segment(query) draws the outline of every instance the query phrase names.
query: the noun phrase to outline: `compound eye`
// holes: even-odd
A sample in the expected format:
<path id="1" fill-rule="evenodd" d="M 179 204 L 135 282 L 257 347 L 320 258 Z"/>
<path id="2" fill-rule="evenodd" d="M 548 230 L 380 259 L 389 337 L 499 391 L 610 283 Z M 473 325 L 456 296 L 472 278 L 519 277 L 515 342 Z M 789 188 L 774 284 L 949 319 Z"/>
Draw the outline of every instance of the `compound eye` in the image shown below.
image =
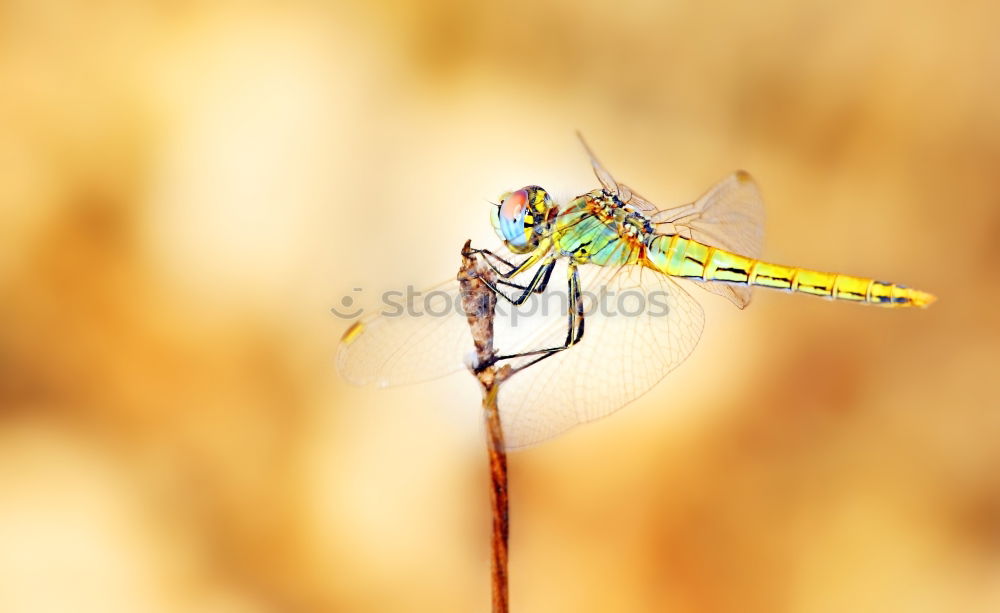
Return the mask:
<path id="1" fill-rule="evenodd" d="M 528 236 L 525 230 L 525 221 L 528 205 L 528 192 L 523 189 L 511 193 L 502 201 L 498 212 L 499 228 L 504 239 L 517 248 L 527 246 Z"/>
<path id="2" fill-rule="evenodd" d="M 499 214 L 501 219 L 509 222 L 513 222 L 519 218 L 523 214 L 527 207 L 528 203 L 528 195 L 526 190 L 522 189 L 509 194 L 501 203 Z"/>

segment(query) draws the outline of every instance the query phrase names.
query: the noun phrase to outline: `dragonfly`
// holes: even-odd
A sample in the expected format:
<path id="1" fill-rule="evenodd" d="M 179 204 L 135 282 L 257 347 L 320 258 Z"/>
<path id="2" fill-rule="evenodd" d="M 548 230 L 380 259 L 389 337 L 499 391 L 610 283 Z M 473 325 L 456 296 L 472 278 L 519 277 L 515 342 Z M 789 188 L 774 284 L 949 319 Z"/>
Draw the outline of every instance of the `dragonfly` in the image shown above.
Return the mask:
<path id="1" fill-rule="evenodd" d="M 531 185 L 502 195 L 491 211 L 491 223 L 502 243 L 495 248 L 471 250 L 497 273 L 491 288 L 513 317 L 532 299 L 552 292 L 552 278 L 564 277 L 567 298 L 558 317 L 544 318 L 497 343 L 497 360 L 517 364 L 518 374 L 505 381 L 499 392 L 500 413 L 507 449 L 527 447 L 614 412 L 648 391 L 690 355 L 704 330 L 704 310 L 683 286 L 695 286 L 726 298 L 740 310 L 748 306 L 755 286 L 817 296 L 832 300 L 894 308 L 930 306 L 935 296 L 895 283 L 762 261 L 764 209 L 759 189 L 749 173 L 741 170 L 728 175 L 693 202 L 661 209 L 612 176 L 580 137 L 600 187 L 559 205 L 542 187 Z M 432 379 L 467 367 L 472 341 L 465 315 L 459 310 L 459 282 L 450 280 L 424 293 L 424 316 L 401 315 L 398 308 L 356 321 L 343 335 L 337 353 L 338 370 L 349 382 L 385 387 Z M 617 309 L 596 308 L 597 296 L 618 297 Z M 622 295 L 646 301 L 645 308 L 627 307 Z M 585 295 L 593 298 L 587 309 Z"/>

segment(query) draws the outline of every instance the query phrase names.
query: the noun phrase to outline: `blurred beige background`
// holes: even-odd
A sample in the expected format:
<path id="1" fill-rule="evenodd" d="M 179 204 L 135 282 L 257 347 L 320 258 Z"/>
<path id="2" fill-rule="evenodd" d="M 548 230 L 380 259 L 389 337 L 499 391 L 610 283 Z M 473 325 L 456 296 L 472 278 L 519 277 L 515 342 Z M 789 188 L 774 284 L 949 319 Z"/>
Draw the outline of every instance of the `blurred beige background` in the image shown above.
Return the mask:
<path id="1" fill-rule="evenodd" d="M 485 200 L 530 182 L 567 196 L 595 185 L 572 131 L 581 128 L 612 172 L 663 206 L 686 202 L 734 168 L 748 168 L 762 185 L 768 209 L 766 256 L 771 260 L 894 280 L 938 294 L 930 311 L 889 311 L 761 291 L 744 313 L 701 291 L 709 322 L 696 354 L 653 392 L 614 416 L 511 458 L 511 592 L 514 611 L 917 611 L 1000 611 L 1000 408 L 996 399 L 1000 212 L 1000 49 L 995 2 L 656 3 L 509 2 L 495 8 L 464 2 L 131 3 L 25 0 L 0 3 L 0 610 L 5 612 L 485 611 L 489 599 L 487 477 L 475 382 L 463 374 L 421 386 L 378 392 L 345 385 L 331 363 L 346 323 L 327 311 L 347 294 L 372 307 L 381 288 L 428 285 L 454 274 L 462 241 L 491 239 Z"/>

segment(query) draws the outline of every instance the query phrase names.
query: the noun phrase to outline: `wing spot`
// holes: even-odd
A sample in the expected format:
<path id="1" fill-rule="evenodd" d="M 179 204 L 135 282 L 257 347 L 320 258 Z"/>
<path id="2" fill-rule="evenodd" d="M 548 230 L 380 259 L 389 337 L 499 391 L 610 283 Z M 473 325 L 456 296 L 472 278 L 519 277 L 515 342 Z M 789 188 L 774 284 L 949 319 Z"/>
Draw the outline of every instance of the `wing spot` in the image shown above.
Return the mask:
<path id="1" fill-rule="evenodd" d="M 346 330 L 340 341 L 346 345 L 352 343 L 362 332 L 364 328 L 364 324 L 360 321 L 354 323 Z"/>

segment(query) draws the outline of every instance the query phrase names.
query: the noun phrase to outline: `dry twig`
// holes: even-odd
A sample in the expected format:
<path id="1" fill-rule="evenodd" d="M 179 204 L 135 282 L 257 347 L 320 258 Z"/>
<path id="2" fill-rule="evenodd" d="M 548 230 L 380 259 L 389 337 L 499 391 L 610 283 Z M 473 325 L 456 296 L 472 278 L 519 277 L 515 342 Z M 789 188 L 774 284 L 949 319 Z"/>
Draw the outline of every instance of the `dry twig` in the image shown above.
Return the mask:
<path id="1" fill-rule="evenodd" d="M 495 279 L 493 270 L 469 251 L 471 241 L 467 241 L 462 252 L 462 265 L 457 276 L 462 290 L 462 303 L 473 337 L 476 355 L 474 365 L 470 368 L 479 381 L 482 389 L 491 480 L 491 498 L 493 518 L 492 545 L 492 609 L 494 613 L 508 613 L 507 545 L 508 541 L 508 498 L 506 457 L 497 401 L 500 384 L 512 373 L 509 366 L 497 367 L 494 361 L 493 326 L 497 296 L 483 281 Z"/>

